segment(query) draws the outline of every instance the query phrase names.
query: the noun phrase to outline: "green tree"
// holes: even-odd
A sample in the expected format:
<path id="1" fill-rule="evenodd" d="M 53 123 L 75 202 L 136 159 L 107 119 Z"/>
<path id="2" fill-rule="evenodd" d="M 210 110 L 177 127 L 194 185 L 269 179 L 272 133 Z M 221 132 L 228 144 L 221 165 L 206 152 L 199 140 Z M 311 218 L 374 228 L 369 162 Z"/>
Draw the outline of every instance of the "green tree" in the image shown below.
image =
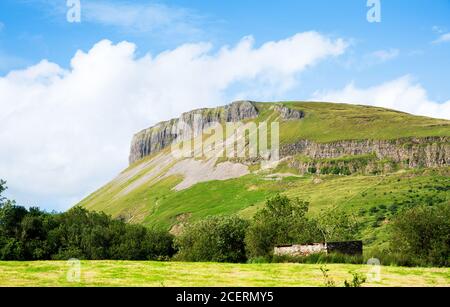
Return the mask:
<path id="1" fill-rule="evenodd" d="M 392 223 L 391 238 L 391 242 L 390 246 L 392 251 L 403 258 L 407 257 L 411 260 L 412 264 L 419 265 L 427 265 L 450 266 L 450 203 L 443 203 L 435 206 L 419 206 L 400 213 L 397 216 Z"/>
<path id="2" fill-rule="evenodd" d="M 181 235 L 175 239 L 175 246 L 178 250 L 178 258 L 186 261 L 207 262 L 233 262 L 231 263 L 244 262 L 246 259 L 245 246 L 245 233 L 249 223 L 244 220 L 235 216 L 228 217 L 220 216 L 208 218 L 190 225 L 186 227 Z"/>
<path id="3" fill-rule="evenodd" d="M 348 241 L 356 239 L 360 229 L 360 224 L 355 216 L 343 211 L 336 208 L 328 209 L 321 212 L 316 219 L 317 221 L 318 229 L 321 234 L 321 241 L 326 242 Z"/>
<path id="4" fill-rule="evenodd" d="M 320 240 L 320 233 L 318 230 L 316 222 L 306 216 L 309 209 L 309 203 L 297 199 L 291 200 L 285 196 L 278 195 L 266 201 L 266 207 L 257 212 L 247 232 L 246 239 L 247 252 L 251 258 L 258 257 L 268 257 L 272 254 L 273 250 L 276 245 L 291 244 L 298 244 L 311 243 Z"/>
<path id="5" fill-rule="evenodd" d="M 27 212 L 26 208 L 15 205 L 13 202 L 7 201 L 1 205 L 0 210 L 0 231 L 4 236 L 8 237 L 12 237 L 19 240 L 21 233 L 21 225 L 22 219 L 26 216 Z"/>
<path id="6" fill-rule="evenodd" d="M 6 189 L 6 181 L 5 181 L 1 179 L 0 180 L 0 206 L 2 205 L 5 200 L 5 197 L 2 196 L 3 193 Z"/>

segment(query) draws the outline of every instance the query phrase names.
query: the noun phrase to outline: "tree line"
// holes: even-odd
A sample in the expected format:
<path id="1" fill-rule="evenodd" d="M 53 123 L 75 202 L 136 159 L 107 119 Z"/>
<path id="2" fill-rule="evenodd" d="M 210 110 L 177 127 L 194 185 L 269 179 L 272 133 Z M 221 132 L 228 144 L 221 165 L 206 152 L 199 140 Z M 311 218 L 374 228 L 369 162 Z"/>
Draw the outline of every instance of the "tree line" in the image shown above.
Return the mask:
<path id="1" fill-rule="evenodd" d="M 27 209 L 1 196 L 5 189 L 5 182 L 0 180 L 0 260 L 66 260 L 72 258 L 91 260 L 155 260 L 168 259 L 174 254 L 173 243 L 173 236 L 167 232 L 155 229 L 149 229 L 140 225 L 130 225 L 121 220 L 115 220 L 102 213 L 91 212 L 81 207 L 76 207 L 64 213 L 48 213 L 36 208 Z"/>
<path id="2" fill-rule="evenodd" d="M 91 260 L 170 260 L 204 262 L 228 262 L 235 263 L 251 261 L 274 261 L 273 250 L 276 245 L 355 240 L 360 236 L 361 224 L 355 216 L 336 208 L 309 215 L 309 203 L 296 199 L 290 199 L 285 196 L 277 195 L 267 200 L 265 207 L 259 210 L 251 221 L 235 216 L 214 216 L 187 225 L 176 238 L 167 231 L 128 224 L 119 219 L 114 219 L 102 213 L 92 212 L 80 207 L 75 207 L 64 213 L 48 213 L 36 208 L 27 209 L 1 196 L 6 189 L 4 181 L 0 181 L 0 260 L 66 260 L 72 258 Z M 393 264 L 413 266 L 417 265 L 426 266 L 431 265 L 450 266 L 450 207 L 448 203 L 418 206 L 398 213 L 389 226 L 390 243 L 389 248 L 374 256 Z M 330 257 L 331 261 L 346 261 L 341 257 Z"/>

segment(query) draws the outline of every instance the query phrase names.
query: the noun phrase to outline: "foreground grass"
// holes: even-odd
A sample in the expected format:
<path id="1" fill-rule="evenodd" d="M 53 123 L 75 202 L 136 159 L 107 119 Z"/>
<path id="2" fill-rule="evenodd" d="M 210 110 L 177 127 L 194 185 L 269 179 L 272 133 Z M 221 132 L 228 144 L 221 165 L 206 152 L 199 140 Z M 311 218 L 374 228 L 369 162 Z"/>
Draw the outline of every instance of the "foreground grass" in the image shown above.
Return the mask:
<path id="1" fill-rule="evenodd" d="M 42 261 L 40 262 L 0 262 L 0 286 L 43 286 L 47 287 L 62 286 L 107 286 L 120 287 L 124 286 L 181 287 L 193 286 L 198 287 L 235 286 L 239 287 L 250 286 L 260 287 L 265 286 L 285 287 L 306 286 L 324 286 L 324 280 L 320 269 L 321 265 L 299 264 L 227 264 L 205 263 L 150 262 L 108 261 L 81 261 L 81 278 L 79 283 L 72 283 L 67 280 L 68 264 L 62 261 Z M 414 286 L 443 286 L 450 287 L 450 268 L 415 268 L 381 267 L 381 282 L 368 282 L 364 286 L 393 286 L 397 287 Z M 352 272 L 357 272 L 365 275 L 371 267 L 361 265 L 331 264 L 326 266 L 330 270 L 329 275 L 335 282 L 337 286 L 342 286 L 344 281 L 352 279 Z"/>

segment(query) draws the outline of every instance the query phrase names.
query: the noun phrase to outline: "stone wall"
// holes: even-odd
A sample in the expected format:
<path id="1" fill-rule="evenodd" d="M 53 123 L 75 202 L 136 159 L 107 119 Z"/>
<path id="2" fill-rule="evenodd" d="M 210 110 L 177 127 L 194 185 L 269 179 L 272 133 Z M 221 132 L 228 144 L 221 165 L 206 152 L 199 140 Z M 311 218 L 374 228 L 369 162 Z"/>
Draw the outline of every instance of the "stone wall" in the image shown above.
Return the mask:
<path id="1" fill-rule="evenodd" d="M 318 243 L 311 244 L 305 245 L 294 245 L 278 246 L 274 248 L 274 256 L 286 256 L 301 257 L 308 256 L 312 254 L 316 254 L 325 253 L 325 254 L 336 253 L 350 255 L 362 255 L 363 251 L 363 245 L 362 241 L 350 241 L 346 242 L 340 242 Z"/>
<path id="2" fill-rule="evenodd" d="M 307 256 L 312 254 L 325 253 L 327 252 L 326 244 L 322 243 L 316 243 L 318 244 L 303 245 L 299 245 L 281 246 L 275 247 L 274 251 L 274 255 L 279 256 Z"/>

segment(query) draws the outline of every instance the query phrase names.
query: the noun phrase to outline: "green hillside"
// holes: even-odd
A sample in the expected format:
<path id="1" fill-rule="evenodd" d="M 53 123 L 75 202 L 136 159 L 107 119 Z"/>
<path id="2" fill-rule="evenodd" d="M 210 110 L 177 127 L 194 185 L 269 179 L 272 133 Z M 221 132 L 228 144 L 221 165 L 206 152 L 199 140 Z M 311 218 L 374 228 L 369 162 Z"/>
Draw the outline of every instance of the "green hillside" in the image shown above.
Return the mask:
<path id="1" fill-rule="evenodd" d="M 239 214 L 244 217 L 251 217 L 269 196 L 280 193 L 310 201 L 312 215 L 324 208 L 335 206 L 354 213 L 365 224 L 364 239 L 370 245 L 384 243 L 384 229 L 389 226 L 389 218 L 403 207 L 423 203 L 450 202 L 450 169 L 448 165 L 435 169 L 420 168 L 410 169 L 397 166 L 386 172 L 370 174 L 358 172 L 351 174 L 326 174 L 302 173 L 283 162 L 275 170 L 261 171 L 256 163 L 249 165 L 249 174 L 225 180 L 200 181 L 182 190 L 175 189 L 184 179 L 183 175 L 167 173 L 179 161 L 170 157 L 169 148 L 133 164 L 114 180 L 82 201 L 81 205 L 91 210 L 102 211 L 130 222 L 176 230 L 185 223 L 198 220 L 210 215 L 229 214 Z M 364 106 L 311 102 L 305 103 L 285 102 L 286 107 L 305 111 L 305 119 L 293 121 L 282 121 L 280 128 L 281 144 L 289 144 L 304 139 L 324 143 L 345 140 L 362 140 L 366 139 L 387 140 L 415 137 L 450 137 L 450 121 L 414 116 L 396 111 Z M 259 116 L 255 121 L 275 120 L 280 117 L 272 108 L 274 104 L 258 103 Z M 351 156 L 324 162 L 341 165 L 352 163 L 370 163 L 372 156 Z M 303 156 L 294 159 L 309 159 Z"/>
<path id="2" fill-rule="evenodd" d="M 417 116 L 393 110 L 375 107 L 343 104 L 316 102 L 282 102 L 281 104 L 290 108 L 305 111 L 306 117 L 300 121 L 286 121 L 281 124 L 280 131 L 281 143 L 289 143 L 301 139 L 306 139 L 321 142 L 330 142 L 344 140 L 376 139 L 383 140 L 395 139 L 409 137 L 450 136 L 450 121 Z M 264 110 L 258 120 L 264 120 L 276 117 L 270 109 L 271 103 L 261 103 L 257 106 Z"/>

